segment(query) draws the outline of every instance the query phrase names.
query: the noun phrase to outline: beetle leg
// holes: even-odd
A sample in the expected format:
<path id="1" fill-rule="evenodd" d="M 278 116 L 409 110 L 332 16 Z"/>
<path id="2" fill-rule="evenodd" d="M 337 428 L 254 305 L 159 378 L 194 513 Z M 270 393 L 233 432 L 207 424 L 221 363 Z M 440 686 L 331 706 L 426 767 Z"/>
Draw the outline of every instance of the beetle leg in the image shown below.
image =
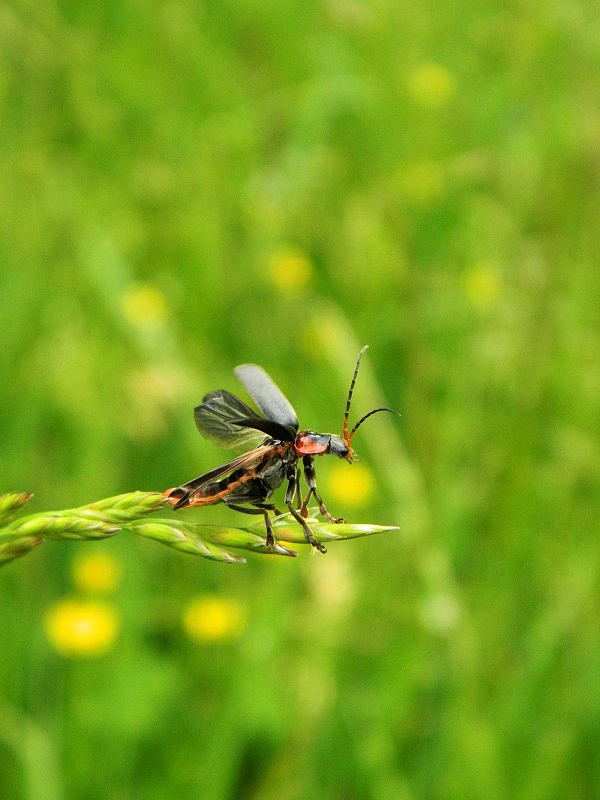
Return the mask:
<path id="1" fill-rule="evenodd" d="M 293 506 L 293 502 L 297 487 L 297 481 L 295 471 L 288 474 L 288 485 L 285 497 L 285 502 L 291 514 L 302 527 L 307 541 L 314 547 L 321 552 L 326 553 L 326 548 L 316 540 L 309 526 L 303 518 Z"/>
<path id="2" fill-rule="evenodd" d="M 306 516 L 308 512 L 307 508 L 311 495 L 313 495 L 318 504 L 320 513 L 330 522 L 339 524 L 345 522 L 345 518 L 335 518 L 327 509 L 321 497 L 317 492 L 316 479 L 313 464 L 313 459 L 309 457 L 304 457 L 303 462 L 305 479 L 309 487 L 309 491 L 302 506 L 301 512 L 302 516 Z"/>
<path id="3" fill-rule="evenodd" d="M 301 479 L 301 471 L 299 465 L 296 470 L 296 490 L 295 494 L 296 498 L 296 506 L 297 510 L 300 510 L 302 504 L 301 487 L 300 483 Z"/>
<path id="4" fill-rule="evenodd" d="M 266 529 L 266 544 L 268 549 L 273 549 L 275 545 L 275 539 L 269 515 L 267 510 L 264 510 L 264 518 Z"/>
<path id="5" fill-rule="evenodd" d="M 302 517 L 306 518 L 308 515 L 308 504 L 313 493 L 313 489 L 309 486 L 307 494 L 302 504 L 300 511 Z M 307 474 L 307 469 L 311 468 L 313 459 L 309 456 L 305 456 L 303 459 L 305 478 Z"/>
<path id="6" fill-rule="evenodd" d="M 275 539 L 271 523 L 268 512 L 269 510 L 278 511 L 273 504 L 255 504 L 259 507 L 254 508 L 250 508 L 239 505 L 228 503 L 228 507 L 239 512 L 254 515 L 264 514 L 267 537 L 266 535 L 266 544 L 269 549 L 273 548 L 275 544 Z"/>
<path id="7" fill-rule="evenodd" d="M 312 496 L 312 491 L 310 488 L 307 493 L 306 498 L 304 499 L 300 513 L 305 519 L 308 515 L 308 504 Z"/>
<path id="8" fill-rule="evenodd" d="M 255 503 L 254 505 L 258 508 L 273 511 L 275 516 L 280 516 L 283 512 L 277 508 L 276 504 L 268 503 Z"/>

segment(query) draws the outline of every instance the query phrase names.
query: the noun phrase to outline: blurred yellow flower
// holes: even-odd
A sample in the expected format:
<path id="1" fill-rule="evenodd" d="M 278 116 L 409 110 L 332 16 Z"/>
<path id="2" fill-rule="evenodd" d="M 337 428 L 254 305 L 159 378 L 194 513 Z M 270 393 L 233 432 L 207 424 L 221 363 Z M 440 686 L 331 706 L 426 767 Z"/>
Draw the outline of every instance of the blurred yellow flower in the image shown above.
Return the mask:
<path id="1" fill-rule="evenodd" d="M 440 165 L 433 161 L 420 161 L 402 166 L 399 171 L 399 177 L 400 185 L 404 195 L 411 201 L 422 204 L 429 205 L 443 199 L 446 193 L 446 182 L 444 173 Z"/>
<path id="2" fill-rule="evenodd" d="M 164 321 L 166 314 L 166 305 L 164 296 L 158 288 L 148 283 L 138 282 L 131 285 L 124 291 L 121 297 L 121 307 L 123 314 L 129 323 L 138 328 L 155 328 L 160 326 Z"/>
<path id="3" fill-rule="evenodd" d="M 74 582 L 79 589 L 93 593 L 115 591 L 122 578 L 122 565 L 113 557 L 105 553 L 94 553 L 84 555 L 76 559 L 72 565 L 72 573 Z"/>
<path id="4" fill-rule="evenodd" d="M 503 287 L 501 279 L 498 273 L 488 265 L 484 264 L 477 264 L 465 270 L 462 276 L 463 286 L 468 298 L 473 306 L 477 309 L 483 311 L 487 310 L 493 306 L 498 300 L 501 295 Z"/>
<path id="5" fill-rule="evenodd" d="M 119 618 L 113 609 L 102 603 L 69 599 L 64 599 L 53 606 L 47 614 L 45 622 L 46 633 L 50 642 L 59 653 L 68 657 L 94 657 L 103 655 L 110 650 L 117 638 L 120 626 Z"/>
<path id="6" fill-rule="evenodd" d="M 456 93 L 456 81 L 453 75 L 442 65 L 435 63 L 428 63 L 422 65 L 413 71 L 409 77 L 408 84 L 409 90 L 415 102 L 424 107 L 431 108 L 438 108 L 447 105 Z"/>
<path id="7" fill-rule="evenodd" d="M 345 509 L 363 506 L 372 495 L 374 486 L 374 479 L 370 470 L 363 464 L 355 463 L 350 466 L 342 462 L 334 464 L 327 476 L 326 483 L 326 495 L 328 504 L 339 503 L 340 508 L 334 507 L 333 513 L 340 516 L 346 516 Z"/>
<path id="8" fill-rule="evenodd" d="M 190 601 L 183 611 L 183 627 L 188 637 L 194 642 L 212 642 L 233 639 L 240 635 L 245 623 L 242 607 L 236 600 L 212 595 L 198 596 Z"/>
<path id="9" fill-rule="evenodd" d="M 307 255 L 299 251 L 289 248 L 285 248 L 276 251 L 270 256 L 268 264 L 268 273 L 272 284 L 280 292 L 286 294 L 292 294 L 306 287 L 311 283 L 313 276 L 313 266 Z"/>

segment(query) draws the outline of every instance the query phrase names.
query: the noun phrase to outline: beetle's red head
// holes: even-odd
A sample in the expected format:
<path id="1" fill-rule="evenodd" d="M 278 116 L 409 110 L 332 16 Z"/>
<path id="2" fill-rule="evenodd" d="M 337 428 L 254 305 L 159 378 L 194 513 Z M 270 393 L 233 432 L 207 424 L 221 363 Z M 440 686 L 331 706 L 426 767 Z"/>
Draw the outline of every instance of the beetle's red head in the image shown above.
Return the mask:
<path id="1" fill-rule="evenodd" d="M 355 455 L 351 447 L 351 440 L 359 426 L 370 416 L 381 411 L 387 411 L 394 414 L 399 413 L 388 408 L 377 408 L 364 415 L 354 426 L 348 433 L 348 420 L 352 396 L 362 356 L 368 347 L 368 345 L 362 348 L 359 353 L 349 391 L 345 410 L 343 426 L 342 439 L 335 437 L 345 449 L 345 452 L 341 452 L 342 448 L 339 448 L 340 452 L 335 453 L 345 459 L 351 464 Z"/>

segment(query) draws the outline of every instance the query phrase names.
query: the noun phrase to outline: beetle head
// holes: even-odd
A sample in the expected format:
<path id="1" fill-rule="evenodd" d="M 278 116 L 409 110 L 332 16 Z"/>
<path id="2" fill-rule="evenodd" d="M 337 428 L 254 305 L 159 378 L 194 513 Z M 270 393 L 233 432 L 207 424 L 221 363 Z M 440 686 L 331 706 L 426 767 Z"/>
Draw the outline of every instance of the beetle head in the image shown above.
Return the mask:
<path id="1" fill-rule="evenodd" d="M 351 449 L 341 437 L 331 433 L 329 441 L 328 453 L 335 455 L 348 461 L 351 463 L 353 459 L 354 454 Z"/>

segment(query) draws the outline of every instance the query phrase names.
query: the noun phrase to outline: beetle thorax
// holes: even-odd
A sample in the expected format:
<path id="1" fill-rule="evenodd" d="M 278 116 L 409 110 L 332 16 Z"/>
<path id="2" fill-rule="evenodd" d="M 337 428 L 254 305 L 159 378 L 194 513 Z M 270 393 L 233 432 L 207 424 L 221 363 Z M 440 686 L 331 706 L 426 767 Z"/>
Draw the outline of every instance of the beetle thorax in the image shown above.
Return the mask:
<path id="1" fill-rule="evenodd" d="M 309 455 L 322 455 L 328 451 L 330 439 L 330 434 L 319 434 L 313 431 L 307 430 L 303 430 L 298 433 L 295 442 L 296 453 L 300 456 Z"/>

